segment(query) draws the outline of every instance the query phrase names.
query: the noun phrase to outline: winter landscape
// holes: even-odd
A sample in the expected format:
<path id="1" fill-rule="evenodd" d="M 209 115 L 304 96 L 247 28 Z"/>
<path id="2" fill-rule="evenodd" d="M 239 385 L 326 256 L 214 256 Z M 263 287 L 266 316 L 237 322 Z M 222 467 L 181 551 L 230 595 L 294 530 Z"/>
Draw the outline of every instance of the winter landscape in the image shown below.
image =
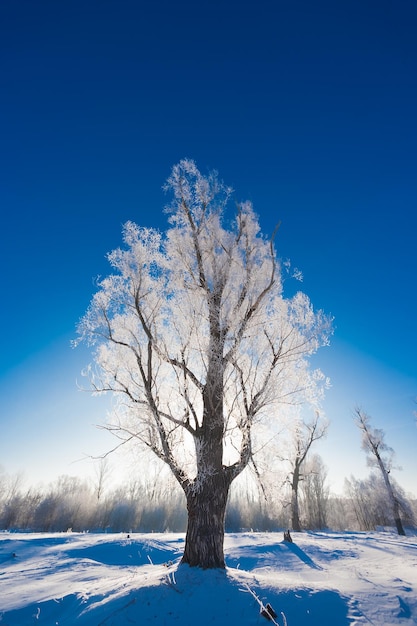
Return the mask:
<path id="1" fill-rule="evenodd" d="M 317 2 L 178 2 L 7 0 L 0 4 L 0 37 L 2 53 L 1 126 L 2 287 L 0 377 L 0 626 L 209 626 L 417 626 L 417 391 L 415 314 L 417 89 L 417 3 Z"/>
<path id="2" fill-rule="evenodd" d="M 107 256 L 115 273 L 102 280 L 78 329 L 79 340 L 94 348 L 95 366 L 85 368 L 90 392 L 114 397 L 113 409 L 104 428 L 117 438 L 116 448 L 146 450 L 167 470 L 183 500 L 178 508 L 163 472 L 158 471 L 153 489 L 148 490 L 147 511 L 157 524 L 145 529 L 172 531 L 142 533 L 145 516 L 141 485 L 125 484 L 125 490 L 103 495 L 108 455 L 104 456 L 94 489 L 68 476 L 45 490 L 23 491 L 18 479 L 3 479 L 0 485 L 0 606 L 1 626 L 51 625 L 198 624 L 252 625 L 270 622 L 278 626 L 408 625 L 417 623 L 417 538 L 413 500 L 397 484 L 390 470 L 395 469 L 394 452 L 368 413 L 357 406 L 354 416 L 368 463 L 375 472 L 366 481 L 347 480 L 345 500 L 331 499 L 326 483 L 326 468 L 312 447 L 325 436 L 330 425 L 320 406 L 330 382 L 320 369 L 311 367 L 310 358 L 322 347 L 329 346 L 333 318 L 313 308 L 308 297 L 300 291 L 285 299 L 282 288 L 289 266 L 278 261 L 272 240 L 261 237 L 258 218 L 249 202 L 240 204 L 230 231 L 222 225 L 223 209 L 231 191 L 213 173 L 204 177 L 191 160 L 183 160 L 174 167 L 167 187 L 174 193 L 169 228 L 163 241 L 160 232 L 128 222 L 123 226 L 124 249 L 116 249 Z M 231 514 L 242 512 L 242 498 L 232 501 L 236 484 L 250 474 L 256 483 L 246 490 L 247 509 L 253 516 L 262 511 L 253 494 L 263 495 L 263 517 L 268 526 L 236 521 L 230 533 Z M 186 535 L 162 517 L 164 511 L 187 513 Z M 156 487 L 167 495 L 156 505 Z M 151 467 L 142 463 L 144 475 Z"/>
<path id="3" fill-rule="evenodd" d="M 203 570 L 179 564 L 184 545 L 184 534 L 106 534 L 72 533 L 37 534 L 4 532 L 0 534 L 0 624 L 4 626 L 55 625 L 106 626 L 130 624 L 191 625 L 226 624 L 230 626 L 274 623 L 283 626 L 343 626 L 347 625 L 410 626 L 417 623 L 417 535 L 410 532 L 400 538 L 393 530 L 383 529 L 378 532 L 315 532 L 293 533 L 293 543 L 284 542 L 282 532 L 262 533 L 249 532 L 225 534 L 226 569 Z M 269 603 L 277 616 L 269 620 L 260 614 Z"/>

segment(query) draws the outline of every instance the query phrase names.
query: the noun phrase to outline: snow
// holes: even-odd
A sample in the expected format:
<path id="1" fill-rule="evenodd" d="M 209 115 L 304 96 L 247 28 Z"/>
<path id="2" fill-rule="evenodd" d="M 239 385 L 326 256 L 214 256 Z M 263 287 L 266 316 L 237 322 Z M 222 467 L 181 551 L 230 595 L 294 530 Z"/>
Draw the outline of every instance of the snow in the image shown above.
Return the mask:
<path id="1" fill-rule="evenodd" d="M 368 533 L 307 532 L 293 534 L 294 543 L 283 542 L 283 533 L 255 533 L 227 534 L 225 540 L 226 570 L 202 570 L 179 564 L 184 545 L 184 534 L 109 534 L 67 533 L 41 534 L 1 532 L 0 537 L 0 626 L 48 625 L 115 626 L 128 624 L 191 625 L 227 624 L 252 626 L 273 623 L 290 626 L 338 626 L 371 624 L 385 626 L 417 624 L 417 534 L 400 537 L 390 530 Z M 259 611 L 269 603 L 277 616 L 270 622 Z"/>

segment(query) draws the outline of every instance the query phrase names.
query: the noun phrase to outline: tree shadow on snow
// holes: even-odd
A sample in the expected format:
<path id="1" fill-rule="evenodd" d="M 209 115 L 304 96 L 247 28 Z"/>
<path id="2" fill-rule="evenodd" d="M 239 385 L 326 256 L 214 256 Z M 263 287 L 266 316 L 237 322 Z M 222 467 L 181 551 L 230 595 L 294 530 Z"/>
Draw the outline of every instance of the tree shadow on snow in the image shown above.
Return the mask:
<path id="1" fill-rule="evenodd" d="M 259 581 L 246 576 L 242 580 L 240 571 L 237 576 L 232 572 L 225 570 L 203 570 L 185 565 L 167 567 L 167 572 L 157 584 L 150 581 L 148 586 L 144 579 L 140 586 L 127 589 L 125 593 L 116 593 L 113 597 L 97 595 L 93 598 L 84 598 L 77 594 L 72 594 L 61 599 L 32 604 L 21 609 L 4 613 L 2 623 L 11 625 L 28 626 L 35 623 L 72 625 L 76 623 L 80 626 L 120 626 L 126 624 L 141 626 L 152 626 L 157 623 L 162 624 L 175 623 L 184 626 L 211 626 L 215 624 L 244 624 L 248 626 L 267 626 L 269 622 L 260 615 L 260 601 L 265 607 L 269 602 L 277 614 L 276 623 L 283 626 L 283 613 L 288 626 L 349 626 L 347 600 L 332 590 L 315 591 L 310 589 L 280 591 L 259 585 Z M 252 593 L 245 587 L 247 583 Z"/>
<path id="2" fill-rule="evenodd" d="M 299 546 L 294 543 L 287 542 L 283 541 L 281 545 L 284 545 L 289 551 L 300 559 L 304 563 L 313 569 L 322 570 L 323 568 L 315 563 Z"/>
<path id="3" fill-rule="evenodd" d="M 211 570 L 205 571 L 181 565 L 175 571 L 174 586 L 178 600 L 198 607 L 198 620 L 195 614 L 189 621 L 190 626 L 198 622 L 199 626 L 216 623 L 256 625 L 266 625 L 270 622 L 260 615 L 261 608 L 259 601 L 265 606 L 270 603 L 277 614 L 276 621 L 280 626 L 284 624 L 282 613 L 284 614 L 288 626 L 349 626 L 348 612 L 349 608 L 348 599 L 333 590 L 317 591 L 310 589 L 280 591 L 259 585 L 259 580 L 247 578 L 247 586 L 238 573 L 237 578 L 232 571 Z"/>
<path id="4" fill-rule="evenodd" d="M 136 541 L 118 542 L 111 541 L 84 547 L 74 547 L 69 546 L 66 551 L 71 558 L 91 560 L 105 565 L 116 566 L 137 566 L 153 564 L 163 564 L 174 559 L 179 558 L 178 551 L 173 551 L 172 547 L 168 547 L 155 541 L 151 541 L 135 540 Z"/>
<path id="5" fill-rule="evenodd" d="M 281 624 L 281 612 L 284 613 L 288 626 L 294 626 L 299 624 L 305 626 L 347 626 L 352 623 L 348 618 L 348 600 L 332 590 L 315 591 L 306 589 L 282 592 L 268 598 L 268 602 L 270 602 L 279 617 L 277 621 Z"/>

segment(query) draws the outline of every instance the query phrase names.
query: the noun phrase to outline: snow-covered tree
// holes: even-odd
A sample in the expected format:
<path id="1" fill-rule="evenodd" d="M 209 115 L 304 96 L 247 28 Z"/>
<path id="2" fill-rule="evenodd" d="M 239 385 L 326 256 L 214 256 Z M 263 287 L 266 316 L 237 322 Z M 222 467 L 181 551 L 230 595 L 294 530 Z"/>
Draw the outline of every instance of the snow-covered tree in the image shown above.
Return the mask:
<path id="1" fill-rule="evenodd" d="M 166 187 L 174 197 L 168 208 L 169 226 L 164 236 L 160 232 L 128 222 L 123 230 L 125 248 L 112 251 L 108 257 L 115 272 L 102 280 L 86 314 L 79 324 L 79 338 L 95 345 L 94 365 L 88 372 L 94 392 L 113 392 L 118 400 L 112 422 L 106 426 L 124 443 L 133 441 L 145 446 L 168 465 L 184 492 L 187 504 L 188 521 L 183 563 L 204 568 L 224 567 L 223 543 L 225 510 L 231 483 L 253 460 L 257 429 L 268 423 L 272 427 L 289 403 L 316 402 L 325 387 L 324 375 L 310 367 L 309 358 L 320 346 L 328 344 L 332 321 L 320 311 L 315 312 L 307 296 L 300 292 L 287 300 L 283 294 L 283 268 L 276 256 L 273 236 L 268 240 L 261 235 L 258 220 L 250 203 L 241 203 L 231 224 L 226 228 L 225 209 L 231 193 L 214 172 L 204 177 L 191 160 L 183 160 L 173 168 Z"/>
<path id="2" fill-rule="evenodd" d="M 329 488 L 326 484 L 327 470 L 320 455 L 314 454 L 311 458 L 307 458 L 303 470 L 303 474 L 304 478 L 301 484 L 302 499 L 305 523 L 305 527 L 311 529 L 322 529 L 327 527 L 327 516 L 329 500 Z"/>
<path id="3" fill-rule="evenodd" d="M 395 493 L 389 477 L 393 464 L 393 449 L 388 446 L 385 442 L 385 434 L 383 430 L 372 427 L 370 421 L 371 417 L 359 408 L 355 408 L 355 418 L 356 424 L 362 433 L 362 448 L 367 454 L 367 460 L 369 465 L 378 467 L 382 475 L 386 489 L 395 524 L 399 535 L 405 535 L 400 513 L 400 503 Z"/>
<path id="4" fill-rule="evenodd" d="M 287 456 L 282 459 L 287 461 L 290 467 L 288 477 L 288 481 L 291 488 L 291 525 L 293 530 L 298 532 L 301 531 L 301 526 L 299 506 L 299 492 L 300 482 L 306 478 L 307 474 L 314 471 L 314 464 L 306 465 L 306 460 L 309 453 L 314 442 L 323 438 L 327 434 L 328 423 L 318 410 L 315 410 L 314 416 L 311 420 L 300 418 L 295 421 L 292 430 L 291 439 L 287 447 Z"/>
<path id="5" fill-rule="evenodd" d="M 99 459 L 95 469 L 95 489 L 97 500 L 98 501 L 102 498 L 105 488 L 106 482 L 111 470 L 110 469 L 109 460 L 107 456 L 103 456 L 105 457 Z"/>
<path id="6" fill-rule="evenodd" d="M 391 507 L 387 507 L 387 490 L 381 471 L 373 472 L 366 478 L 358 479 L 352 476 L 345 480 L 345 528 L 348 527 L 363 530 L 374 530 L 379 526 L 391 526 L 395 523 Z M 410 527 L 414 525 L 414 514 L 412 504 L 404 491 L 391 476 L 390 482 L 399 506 L 402 523 L 406 522 Z"/>

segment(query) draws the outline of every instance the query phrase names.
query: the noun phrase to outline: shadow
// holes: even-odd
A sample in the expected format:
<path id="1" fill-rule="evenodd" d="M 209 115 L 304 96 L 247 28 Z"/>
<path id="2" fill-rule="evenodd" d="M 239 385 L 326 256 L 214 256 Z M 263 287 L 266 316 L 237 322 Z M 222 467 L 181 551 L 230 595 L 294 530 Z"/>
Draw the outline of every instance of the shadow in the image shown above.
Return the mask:
<path id="1" fill-rule="evenodd" d="M 297 557 L 304 563 L 310 567 L 317 570 L 322 570 L 323 568 L 315 563 L 299 546 L 294 543 L 287 542 L 283 541 L 281 545 L 283 545 L 293 554 Z"/>
<path id="2" fill-rule="evenodd" d="M 45 536 L 41 537 L 33 537 L 32 533 L 27 532 L 26 537 L 23 533 L 19 533 L 19 537 L 15 539 L 12 533 L 10 534 L 10 538 L 2 539 L 0 546 L 1 549 L 7 548 L 12 545 L 15 552 L 20 547 L 27 547 L 34 548 L 49 547 L 64 544 L 68 537 L 66 534 L 61 534 L 54 536 L 50 536 L 45 533 Z"/>
<path id="3" fill-rule="evenodd" d="M 170 548 L 159 544 L 155 541 L 133 541 L 115 542 L 111 541 L 84 547 L 66 547 L 65 551 L 70 558 L 83 559 L 91 560 L 104 565 L 115 566 L 130 566 L 159 565 L 169 563 L 177 560 L 177 553 Z"/>
<path id="4" fill-rule="evenodd" d="M 1 613 L 1 623 L 5 626 L 32 626 L 37 623 L 46 625 L 59 624 L 74 624 L 77 617 L 81 614 L 83 607 L 82 601 L 76 597 L 76 595 L 71 594 L 61 599 L 57 599 L 29 604 L 20 608 L 15 609 Z"/>
<path id="5" fill-rule="evenodd" d="M 410 608 L 408 604 L 399 596 L 397 596 L 399 603 L 399 609 L 398 618 L 409 619 L 412 617 Z"/>
<path id="6" fill-rule="evenodd" d="M 262 551 L 256 546 L 247 546 L 236 551 L 232 551 L 228 550 L 226 554 L 226 566 L 252 572 L 256 569 L 268 567 L 292 568 L 294 563 L 297 559 L 312 569 L 320 570 L 324 569 L 315 563 L 311 557 L 296 544 L 284 541 L 282 541 Z"/>
<path id="7" fill-rule="evenodd" d="M 316 591 L 309 589 L 282 591 L 261 586 L 256 579 L 222 570 L 203 570 L 185 565 L 168 567 L 163 578 L 146 577 L 139 579 L 124 590 L 116 589 L 112 592 L 96 589 L 94 594 L 73 593 L 62 598 L 42 602 L 30 603 L 19 609 L 3 612 L 2 623 L 11 625 L 30 626 L 35 623 L 52 624 L 76 624 L 80 626 L 119 626 L 123 624 L 142 626 L 153 626 L 157 624 L 180 624 L 184 626 L 212 626 L 216 624 L 268 624 L 260 615 L 260 603 L 266 606 L 269 602 L 277 614 L 276 623 L 280 626 L 284 625 L 284 614 L 287 626 L 349 626 L 347 599 L 330 590 Z M 401 606 L 403 616 L 407 613 L 407 607 Z M 244 588 L 248 583 L 252 592 Z"/>
<path id="8" fill-rule="evenodd" d="M 348 600 L 334 591 L 326 590 L 315 592 L 311 590 L 302 589 L 302 590 L 283 592 L 267 598 L 280 618 L 283 612 L 289 626 L 299 624 L 305 626 L 348 626 L 352 623 L 348 617 Z M 282 620 L 277 620 L 280 625 Z"/>

